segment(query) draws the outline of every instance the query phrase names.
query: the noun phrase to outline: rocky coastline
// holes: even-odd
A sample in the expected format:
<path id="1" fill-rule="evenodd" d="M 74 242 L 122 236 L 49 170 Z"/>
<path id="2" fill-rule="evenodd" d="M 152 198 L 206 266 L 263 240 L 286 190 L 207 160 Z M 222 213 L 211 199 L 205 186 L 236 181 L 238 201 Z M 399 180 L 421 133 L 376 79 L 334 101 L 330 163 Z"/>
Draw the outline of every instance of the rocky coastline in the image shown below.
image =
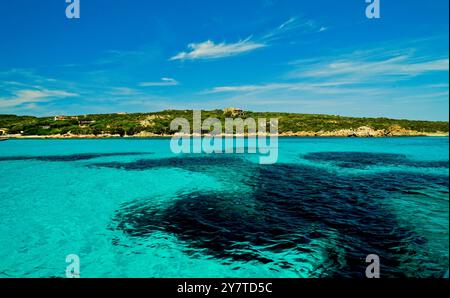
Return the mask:
<path id="1" fill-rule="evenodd" d="M 399 126 L 393 126 L 388 129 L 383 129 L 377 130 L 367 126 L 362 126 L 356 129 L 345 129 L 330 131 L 320 131 L 316 132 L 310 131 L 306 131 L 292 132 L 290 131 L 277 134 L 278 137 L 379 137 L 408 137 L 431 136 L 439 136 L 444 137 L 450 135 L 445 132 L 422 132 L 405 129 Z M 115 134 L 84 135 L 82 134 L 66 134 L 62 135 L 58 134 L 54 135 L 22 135 L 18 134 L 12 135 L 3 135 L 4 138 L 13 139 L 94 139 L 117 138 L 169 138 L 173 136 L 168 134 L 156 134 L 144 131 L 134 135 L 128 136 L 129 135 L 122 136 Z M 263 136 L 275 136 L 270 134 L 260 134 L 240 134 L 236 135 L 224 134 L 216 135 L 222 137 L 234 137 Z M 199 137 L 202 135 L 190 134 L 191 137 Z M 204 134 L 201 136 L 210 136 L 212 135 Z"/>

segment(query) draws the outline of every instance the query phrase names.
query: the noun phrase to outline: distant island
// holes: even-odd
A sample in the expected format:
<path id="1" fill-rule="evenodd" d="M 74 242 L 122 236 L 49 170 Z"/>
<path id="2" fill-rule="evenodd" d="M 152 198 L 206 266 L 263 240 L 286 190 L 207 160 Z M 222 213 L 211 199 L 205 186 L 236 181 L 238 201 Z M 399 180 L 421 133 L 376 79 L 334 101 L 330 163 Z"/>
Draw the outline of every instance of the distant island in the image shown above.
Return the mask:
<path id="1" fill-rule="evenodd" d="M 120 137 L 165 137 L 173 135 L 175 131 L 170 131 L 170 124 L 173 119 L 180 117 L 185 118 L 192 122 L 192 110 L 166 110 L 161 112 L 147 113 L 123 113 L 44 117 L 5 115 L 0 115 L 0 136 L 8 138 L 97 138 Z M 403 120 L 383 118 L 361 118 L 332 115 L 245 111 L 235 108 L 230 108 L 222 110 L 202 111 L 202 120 L 210 117 L 219 118 L 224 124 L 225 118 L 279 118 L 279 136 L 311 137 L 315 136 L 330 137 L 378 137 L 401 136 L 448 136 L 449 123 L 442 121 L 431 121 Z M 208 130 L 202 133 L 208 134 Z"/>

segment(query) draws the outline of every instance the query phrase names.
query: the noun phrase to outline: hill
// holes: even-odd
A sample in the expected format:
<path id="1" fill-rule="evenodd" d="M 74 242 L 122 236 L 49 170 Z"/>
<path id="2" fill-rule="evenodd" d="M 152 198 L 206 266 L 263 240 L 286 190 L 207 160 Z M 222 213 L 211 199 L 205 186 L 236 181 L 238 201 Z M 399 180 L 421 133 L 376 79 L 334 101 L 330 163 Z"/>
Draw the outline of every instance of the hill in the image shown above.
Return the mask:
<path id="1" fill-rule="evenodd" d="M 175 132 L 170 130 L 170 122 L 177 117 L 187 118 L 192 124 L 192 110 L 166 110 L 161 112 L 149 113 L 134 113 L 98 114 L 75 116 L 36 117 L 30 116 L 0 115 L 0 134 L 19 137 L 34 136 L 50 137 L 55 136 L 93 136 L 164 136 L 171 135 Z M 237 114 L 231 109 L 222 110 L 202 111 L 202 119 L 213 117 L 220 119 L 223 125 L 225 118 L 229 117 L 279 119 L 279 134 L 287 136 L 382 136 L 413 135 L 448 134 L 448 122 L 438 121 L 427 121 L 405 120 L 382 118 L 361 118 L 330 115 L 241 111 Z"/>

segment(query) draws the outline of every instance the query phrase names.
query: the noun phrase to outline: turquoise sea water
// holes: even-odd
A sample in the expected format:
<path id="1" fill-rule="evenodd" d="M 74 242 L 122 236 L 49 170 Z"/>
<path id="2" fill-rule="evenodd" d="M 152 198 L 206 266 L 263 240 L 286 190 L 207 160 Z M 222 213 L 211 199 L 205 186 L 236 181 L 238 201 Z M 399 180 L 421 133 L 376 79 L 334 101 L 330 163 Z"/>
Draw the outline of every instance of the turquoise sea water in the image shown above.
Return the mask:
<path id="1" fill-rule="evenodd" d="M 337 276 L 364 277 L 367 254 L 379 254 L 382 276 L 441 277 L 448 271 L 449 227 L 449 145 L 448 138 L 382 138 L 378 139 L 340 138 L 279 138 L 279 160 L 275 165 L 258 165 L 257 157 L 249 154 L 177 155 L 170 152 L 169 139 L 50 140 L 9 140 L 0 144 L 0 277 L 64 277 L 67 264 L 65 260 L 68 254 L 77 254 L 81 261 L 81 277 L 314 277 Z"/>

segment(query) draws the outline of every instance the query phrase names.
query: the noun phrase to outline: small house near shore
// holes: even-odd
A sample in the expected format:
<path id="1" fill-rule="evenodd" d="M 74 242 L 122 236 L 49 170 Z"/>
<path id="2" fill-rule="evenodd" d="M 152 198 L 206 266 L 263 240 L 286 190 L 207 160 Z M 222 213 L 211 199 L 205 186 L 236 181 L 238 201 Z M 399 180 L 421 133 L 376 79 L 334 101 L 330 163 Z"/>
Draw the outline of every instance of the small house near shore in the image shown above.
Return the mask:
<path id="1" fill-rule="evenodd" d="M 240 116 L 244 116 L 245 114 L 245 113 L 242 109 L 230 107 L 231 108 L 226 108 L 223 110 L 224 114 L 231 114 L 232 117 Z"/>
<path id="2" fill-rule="evenodd" d="M 55 116 L 54 119 L 54 121 L 58 121 L 73 120 L 78 120 L 78 116 Z"/>

